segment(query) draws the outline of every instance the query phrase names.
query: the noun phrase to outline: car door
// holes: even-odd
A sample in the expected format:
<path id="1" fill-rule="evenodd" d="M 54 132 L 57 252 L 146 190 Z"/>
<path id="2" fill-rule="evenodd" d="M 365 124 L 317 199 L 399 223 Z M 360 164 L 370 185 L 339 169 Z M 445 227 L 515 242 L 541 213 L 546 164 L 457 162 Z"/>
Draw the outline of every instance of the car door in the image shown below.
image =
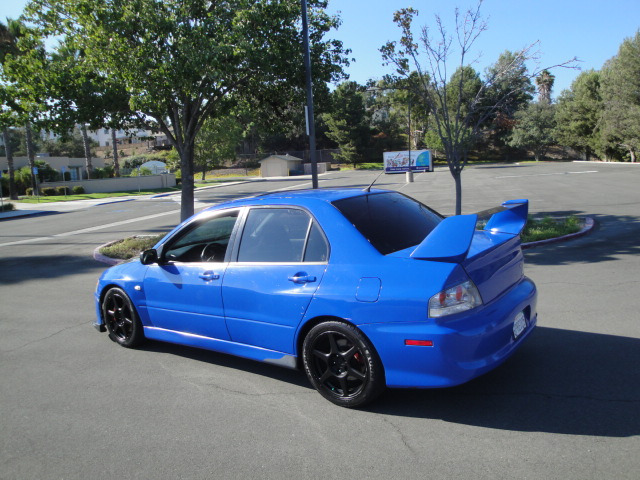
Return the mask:
<path id="1" fill-rule="evenodd" d="M 229 336 L 225 322 L 221 290 L 222 280 L 227 264 L 227 250 L 240 212 L 236 210 L 213 214 L 187 226 L 183 230 L 174 235 L 162 249 L 160 264 L 149 265 L 144 281 L 148 315 L 154 327 L 220 339 L 228 340 Z"/>
<path id="2" fill-rule="evenodd" d="M 228 266 L 224 277 L 222 291 L 227 325 L 232 341 L 294 354 L 293 340 L 295 332 L 324 274 L 329 256 L 329 246 L 325 236 L 315 219 L 306 210 L 290 207 L 258 207 L 248 210 L 241 237 L 234 253 L 235 258 Z"/>

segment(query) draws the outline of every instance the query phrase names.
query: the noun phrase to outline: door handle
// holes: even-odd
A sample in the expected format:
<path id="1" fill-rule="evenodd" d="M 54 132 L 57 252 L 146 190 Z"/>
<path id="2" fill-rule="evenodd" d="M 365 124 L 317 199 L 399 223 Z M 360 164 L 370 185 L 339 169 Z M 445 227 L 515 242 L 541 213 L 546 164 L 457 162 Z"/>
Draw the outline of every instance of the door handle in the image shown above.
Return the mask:
<path id="1" fill-rule="evenodd" d="M 214 272 L 210 271 L 206 271 L 200 274 L 199 273 L 199 278 L 208 281 L 212 280 L 216 280 L 220 278 L 220 275 Z"/>
<path id="2" fill-rule="evenodd" d="M 288 280 L 291 281 L 296 284 L 300 284 L 311 283 L 316 281 L 316 277 L 311 275 L 307 275 L 306 272 L 299 272 L 294 275 L 288 277 Z"/>

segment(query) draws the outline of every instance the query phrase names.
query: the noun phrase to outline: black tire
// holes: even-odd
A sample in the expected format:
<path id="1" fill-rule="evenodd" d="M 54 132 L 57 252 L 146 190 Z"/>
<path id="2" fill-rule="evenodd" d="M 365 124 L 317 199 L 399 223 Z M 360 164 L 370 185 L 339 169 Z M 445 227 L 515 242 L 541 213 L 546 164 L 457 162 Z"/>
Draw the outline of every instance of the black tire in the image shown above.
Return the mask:
<path id="1" fill-rule="evenodd" d="M 304 369 L 310 381 L 319 393 L 334 404 L 345 407 L 358 407 L 370 402 L 380 395 L 385 390 L 385 381 L 382 363 L 368 339 L 355 327 L 339 321 L 327 321 L 312 328 L 304 339 L 302 350 Z"/>
<path id="2" fill-rule="evenodd" d="M 133 304 L 128 296 L 121 288 L 113 287 L 107 291 L 101 306 L 103 318 L 110 339 L 124 347 L 131 348 L 138 346 L 144 341 L 144 335 L 143 328 Z"/>

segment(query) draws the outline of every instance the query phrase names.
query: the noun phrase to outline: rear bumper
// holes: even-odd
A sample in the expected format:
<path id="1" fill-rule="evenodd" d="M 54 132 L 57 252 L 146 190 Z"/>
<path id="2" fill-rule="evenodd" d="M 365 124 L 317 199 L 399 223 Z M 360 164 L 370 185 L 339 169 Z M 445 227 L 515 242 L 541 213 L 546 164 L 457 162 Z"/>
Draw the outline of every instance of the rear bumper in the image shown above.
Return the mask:
<path id="1" fill-rule="evenodd" d="M 532 332 L 537 322 L 536 304 L 537 292 L 535 284 L 525 277 L 508 291 L 490 303 L 471 311 L 437 320 L 425 318 L 425 322 L 387 323 L 358 325 L 373 343 L 384 365 L 387 385 L 391 387 L 444 387 L 457 385 L 466 382 L 495 368 L 512 355 Z M 525 311 L 528 326 L 516 340 L 513 334 L 513 326 L 517 313 Z M 432 341 L 434 346 L 405 346 L 406 339 Z"/>

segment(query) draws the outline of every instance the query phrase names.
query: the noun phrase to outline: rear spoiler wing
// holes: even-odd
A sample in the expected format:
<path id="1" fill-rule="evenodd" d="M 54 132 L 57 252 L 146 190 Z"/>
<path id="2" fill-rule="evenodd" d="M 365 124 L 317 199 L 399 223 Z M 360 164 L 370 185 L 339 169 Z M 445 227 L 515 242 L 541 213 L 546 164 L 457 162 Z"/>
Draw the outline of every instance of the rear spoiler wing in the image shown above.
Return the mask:
<path id="1" fill-rule="evenodd" d="M 410 256 L 415 259 L 428 260 L 452 263 L 460 263 L 466 258 L 476 231 L 477 214 L 446 217 L 414 250 Z M 492 215 L 483 230 L 489 233 L 501 233 L 515 236 L 520 234 L 527 220 L 528 210 L 528 200 L 524 199 L 504 201 L 501 210 Z"/>

